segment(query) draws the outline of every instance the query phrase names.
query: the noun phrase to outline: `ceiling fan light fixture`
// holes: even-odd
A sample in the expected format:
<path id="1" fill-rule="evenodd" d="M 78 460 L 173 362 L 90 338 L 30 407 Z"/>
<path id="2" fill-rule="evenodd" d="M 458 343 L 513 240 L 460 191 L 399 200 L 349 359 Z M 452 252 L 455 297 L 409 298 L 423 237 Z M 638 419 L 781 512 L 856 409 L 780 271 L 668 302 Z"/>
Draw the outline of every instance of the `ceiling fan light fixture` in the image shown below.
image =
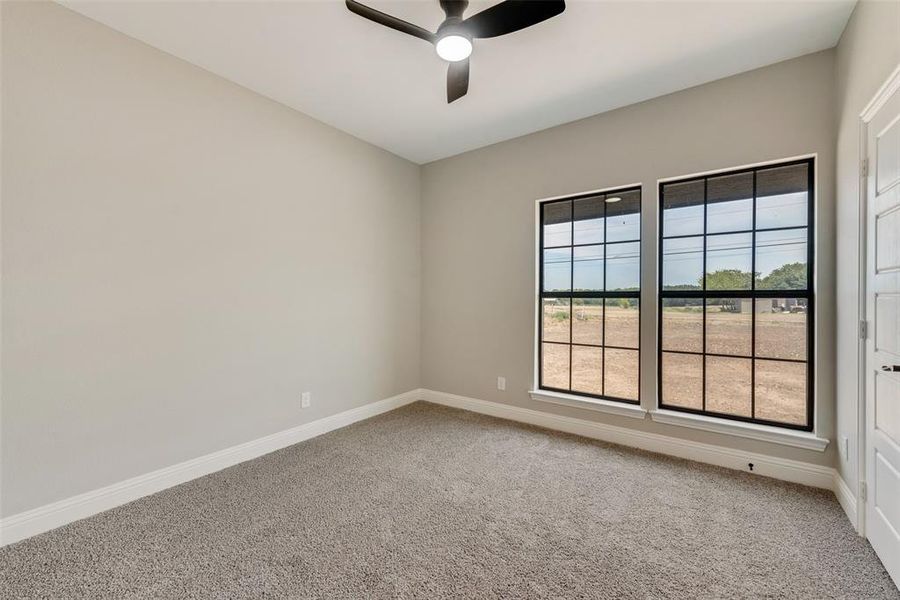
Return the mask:
<path id="1" fill-rule="evenodd" d="M 468 58 L 472 52 L 472 43 L 467 37 L 457 34 L 449 34 L 439 39 L 435 45 L 436 51 L 439 57 L 448 62 L 457 62 Z"/>
<path id="2" fill-rule="evenodd" d="M 615 203 L 620 201 L 623 199 L 620 197 L 609 197 L 604 201 L 607 203 Z"/>

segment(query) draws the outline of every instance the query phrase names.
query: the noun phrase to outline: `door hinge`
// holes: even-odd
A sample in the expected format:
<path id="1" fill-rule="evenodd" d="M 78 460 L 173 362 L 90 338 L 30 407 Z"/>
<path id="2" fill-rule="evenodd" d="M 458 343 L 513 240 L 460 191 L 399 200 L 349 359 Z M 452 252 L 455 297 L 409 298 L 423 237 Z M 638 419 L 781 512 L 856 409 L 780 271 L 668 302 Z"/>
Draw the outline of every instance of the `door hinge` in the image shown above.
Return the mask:
<path id="1" fill-rule="evenodd" d="M 863 502 L 867 501 L 867 483 L 863 481 L 864 482 L 860 482 L 860 498 Z"/>
<path id="2" fill-rule="evenodd" d="M 863 340 L 868 339 L 868 324 L 866 320 L 860 320 L 859 323 L 859 338 Z"/>
<path id="3" fill-rule="evenodd" d="M 863 178 L 868 177 L 868 169 L 869 163 L 868 158 L 866 158 L 861 161 L 860 169 L 861 175 Z"/>

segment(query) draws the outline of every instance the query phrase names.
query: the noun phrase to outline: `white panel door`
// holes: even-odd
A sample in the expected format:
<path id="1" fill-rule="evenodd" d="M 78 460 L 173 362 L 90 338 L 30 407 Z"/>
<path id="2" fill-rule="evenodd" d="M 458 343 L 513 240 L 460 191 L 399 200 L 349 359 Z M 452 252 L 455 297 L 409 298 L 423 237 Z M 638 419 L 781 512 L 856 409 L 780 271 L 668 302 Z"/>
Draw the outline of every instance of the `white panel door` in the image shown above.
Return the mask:
<path id="1" fill-rule="evenodd" d="M 895 91 L 870 120 L 867 129 L 868 174 L 866 179 L 867 197 L 867 257 L 866 280 L 867 314 L 872 329 L 866 343 L 866 535 L 896 584 L 900 587 L 900 91 Z"/>

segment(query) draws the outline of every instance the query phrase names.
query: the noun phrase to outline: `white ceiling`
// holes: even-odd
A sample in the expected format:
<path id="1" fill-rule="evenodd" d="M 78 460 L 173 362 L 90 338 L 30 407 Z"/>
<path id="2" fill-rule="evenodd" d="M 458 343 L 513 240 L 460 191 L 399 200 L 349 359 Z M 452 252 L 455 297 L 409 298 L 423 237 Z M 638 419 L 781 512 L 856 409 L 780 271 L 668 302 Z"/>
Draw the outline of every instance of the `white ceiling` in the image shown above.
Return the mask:
<path id="1" fill-rule="evenodd" d="M 82 1 L 63 0 L 63 4 L 93 19 L 417 163 L 423 163 L 836 45 L 856 0 L 700 1 L 669 0 L 650 2 L 568 0 L 566 12 L 536 26 L 504 37 L 474 41 L 469 95 L 449 106 L 446 102 L 446 65 L 426 42 L 374 24 L 347 11 L 342 0 L 296 1 L 251 0 L 238 2 Z M 437 1 L 368 0 L 369 5 L 434 31 L 444 17 Z M 497 0 L 473 0 L 466 16 L 495 4 Z"/>

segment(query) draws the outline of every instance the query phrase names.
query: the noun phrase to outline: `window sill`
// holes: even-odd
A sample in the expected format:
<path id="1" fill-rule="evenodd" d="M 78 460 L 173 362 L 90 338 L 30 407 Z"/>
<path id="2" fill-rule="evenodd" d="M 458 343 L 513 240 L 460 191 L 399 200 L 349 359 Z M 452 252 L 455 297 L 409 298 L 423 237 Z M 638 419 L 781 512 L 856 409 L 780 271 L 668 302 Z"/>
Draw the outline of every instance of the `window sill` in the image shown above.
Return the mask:
<path id="1" fill-rule="evenodd" d="M 533 400 L 590 410 L 639 419 L 643 419 L 647 411 L 639 406 L 625 403 L 600 399 L 588 398 L 576 395 L 542 390 L 533 390 L 528 392 Z"/>
<path id="2" fill-rule="evenodd" d="M 822 452 L 827 446 L 830 440 L 818 437 L 814 433 L 782 429 L 776 427 L 733 421 L 711 417 L 661 409 L 649 411 L 653 421 L 661 423 L 680 426 L 729 435 Z"/>

